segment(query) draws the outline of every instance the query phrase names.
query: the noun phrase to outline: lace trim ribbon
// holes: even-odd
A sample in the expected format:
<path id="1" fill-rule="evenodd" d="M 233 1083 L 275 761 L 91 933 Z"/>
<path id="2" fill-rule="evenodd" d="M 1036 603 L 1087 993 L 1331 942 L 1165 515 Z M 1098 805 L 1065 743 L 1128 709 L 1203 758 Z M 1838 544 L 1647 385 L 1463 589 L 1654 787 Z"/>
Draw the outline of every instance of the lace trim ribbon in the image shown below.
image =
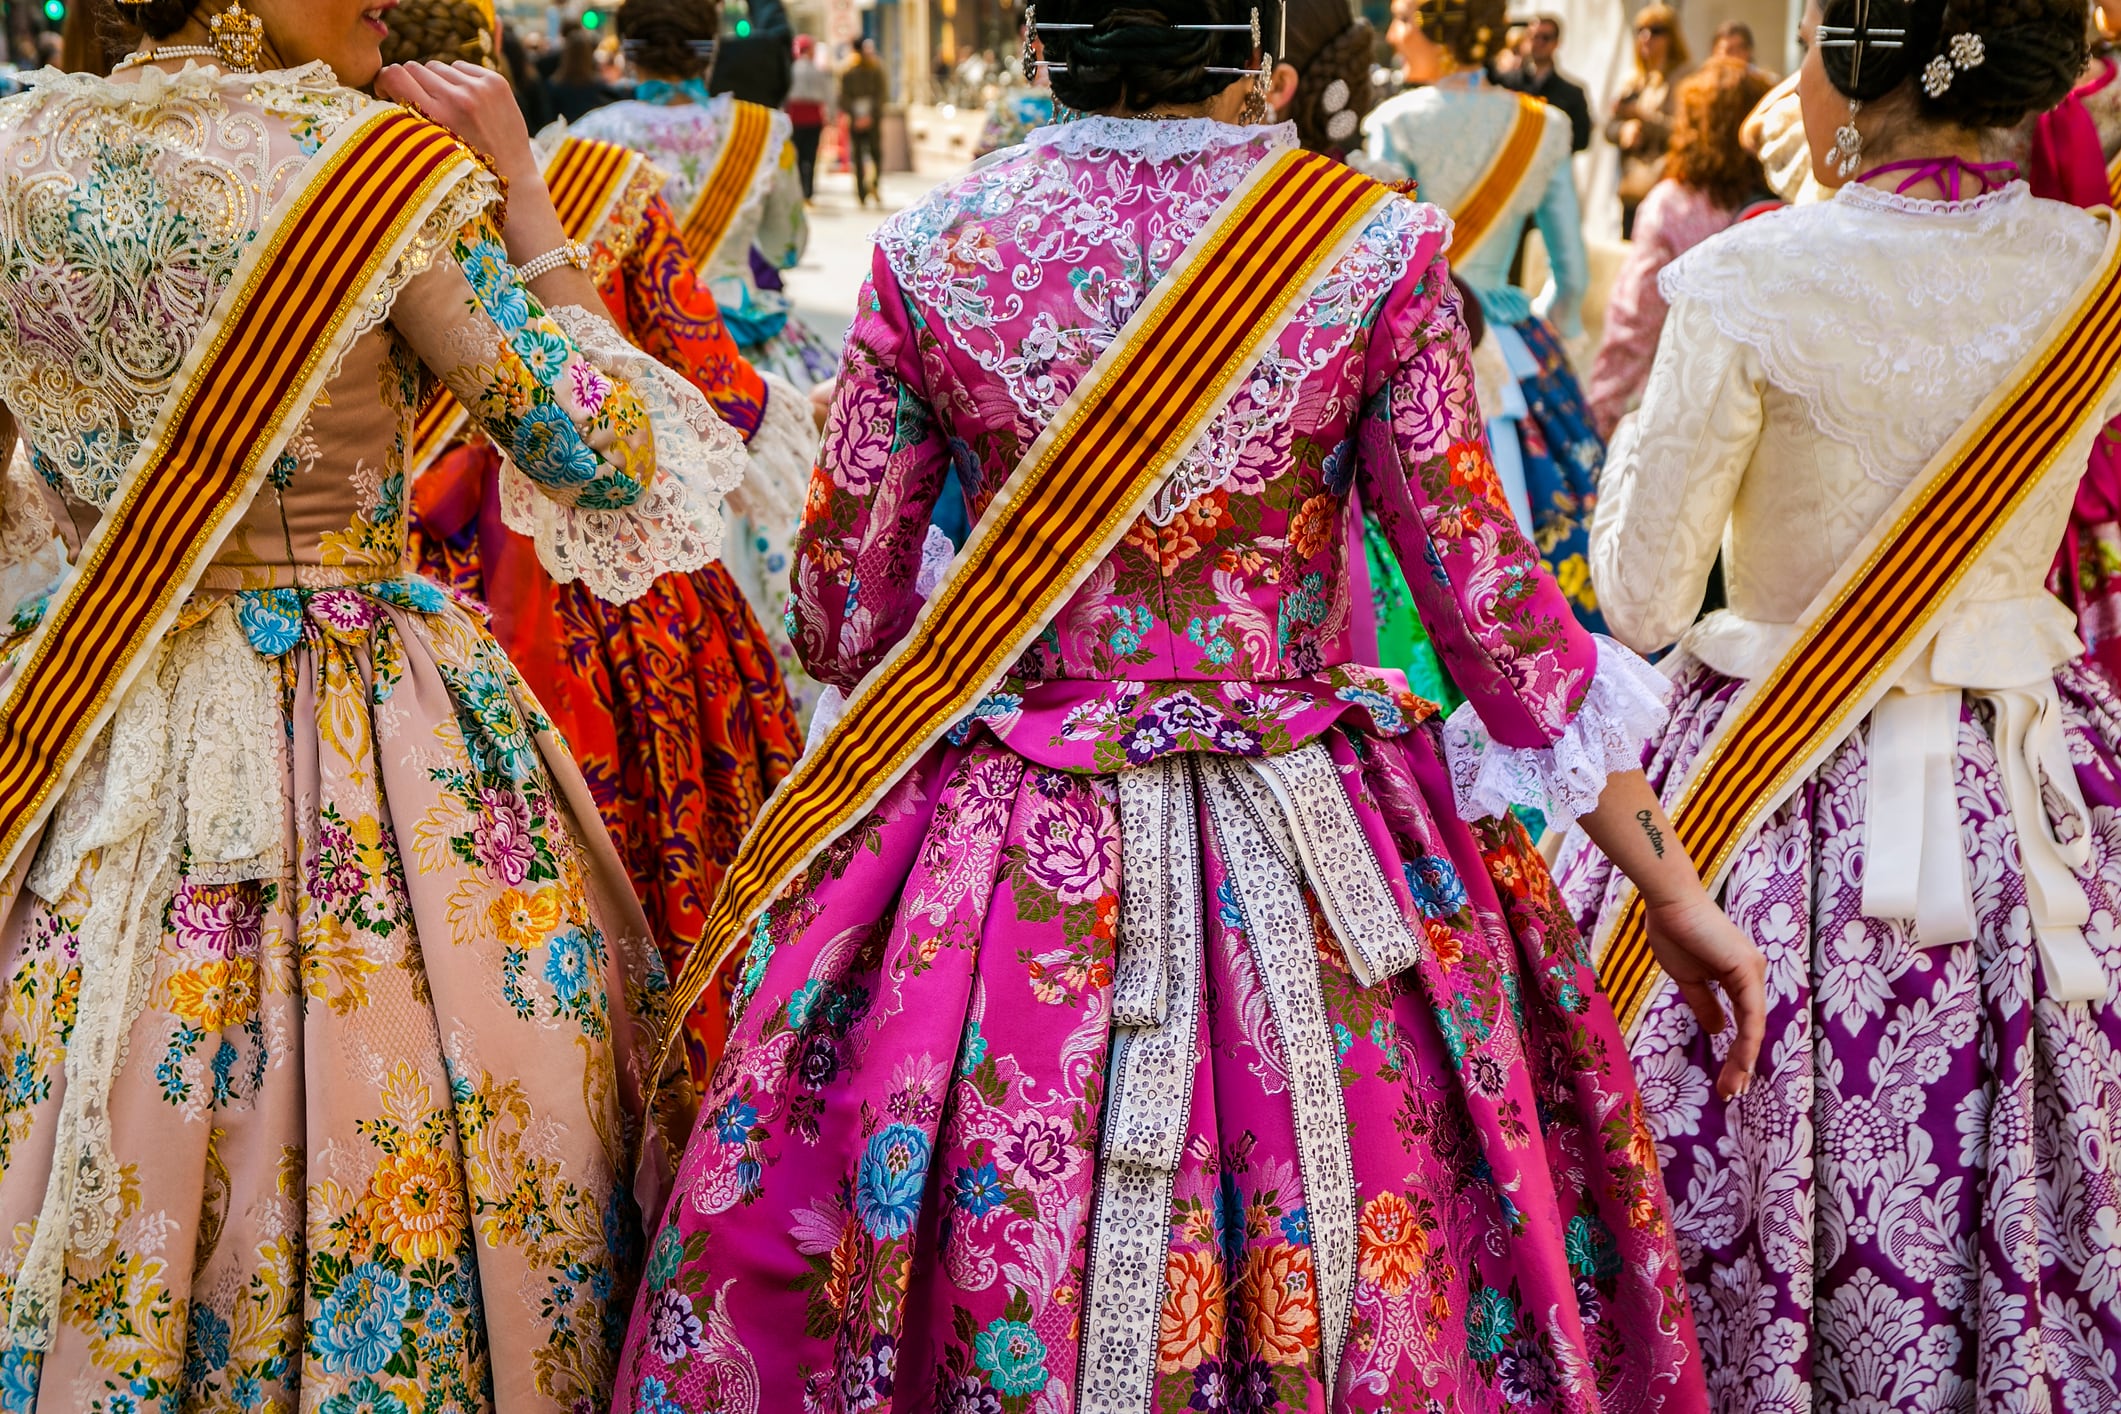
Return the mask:
<path id="1" fill-rule="evenodd" d="M 1421 960 L 1424 946 L 1392 898 L 1326 747 L 1314 743 L 1272 760 L 1176 756 L 1118 777 L 1123 867 L 1120 930 L 1112 996 L 1115 1031 L 1091 1257 L 1081 1383 L 1083 1414 L 1145 1414 L 1152 1409 L 1174 1182 L 1190 1124 L 1198 1047 L 1204 925 L 1200 830 L 1202 804 L 1238 895 L 1243 934 L 1265 987 L 1291 1096 L 1319 1316 L 1324 1383 L 1334 1388 L 1350 1325 L 1357 1263 L 1359 1208 L 1335 1041 L 1325 1001 L 1306 887 L 1317 897 L 1350 968 L 1364 985 L 1374 985 Z"/>
<path id="2" fill-rule="evenodd" d="M 1515 806 L 1542 811 L 1550 828 L 1565 830 L 1576 818 L 1595 809 L 1611 772 L 1641 769 L 1644 746 L 1661 732 L 1670 718 L 1667 703 L 1672 685 L 1655 668 L 1614 640 L 1598 636 L 1598 666 L 1584 704 L 1553 745 L 1542 748 L 1511 748 L 1494 743 L 1472 702 L 1460 705 L 1443 727 L 1444 745 L 1458 813 L 1467 821 L 1499 817 Z"/>

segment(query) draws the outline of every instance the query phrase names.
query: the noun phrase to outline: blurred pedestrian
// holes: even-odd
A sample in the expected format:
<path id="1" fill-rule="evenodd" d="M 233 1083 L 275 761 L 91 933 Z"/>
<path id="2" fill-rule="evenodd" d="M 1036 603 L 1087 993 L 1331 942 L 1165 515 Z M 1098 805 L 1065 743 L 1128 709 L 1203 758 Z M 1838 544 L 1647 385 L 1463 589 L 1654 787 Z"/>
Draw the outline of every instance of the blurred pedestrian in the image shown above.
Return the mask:
<path id="1" fill-rule="evenodd" d="M 1592 136 L 1593 124 L 1586 90 L 1558 70 L 1558 51 L 1563 35 L 1562 20 L 1554 14 L 1539 14 L 1525 28 L 1519 64 L 1512 71 L 1497 78 L 1503 87 L 1537 97 L 1566 114 L 1570 120 L 1572 153 L 1587 150 Z"/>
<path id="2" fill-rule="evenodd" d="M 554 114 L 572 123 L 590 111 L 620 100 L 627 95 L 623 90 L 606 80 L 599 66 L 597 38 L 593 31 L 577 28 L 565 36 L 557 68 L 547 86 L 547 97 Z"/>
<path id="3" fill-rule="evenodd" d="M 801 184 L 806 201 L 813 197 L 817 155 L 823 128 L 830 119 L 834 88 L 832 76 L 824 64 L 815 37 L 805 34 L 794 38 L 794 66 L 785 110 L 790 119 Z"/>
<path id="4" fill-rule="evenodd" d="M 1637 401 L 1646 382 L 1668 308 L 1657 286 L 1659 273 L 1680 255 L 1765 203 L 1780 204 L 1769 191 L 1761 161 L 1740 143 L 1740 127 L 1771 88 L 1765 75 L 1738 56 L 1718 56 L 1676 86 L 1676 119 L 1664 177 L 1646 195 L 1638 211 L 1632 247 L 1608 302 L 1604 335 L 1590 374 L 1589 401 L 1600 435 L 1610 439 L 1619 420 Z"/>
<path id="5" fill-rule="evenodd" d="M 1638 205 L 1663 175 L 1663 163 L 1671 138 L 1674 98 L 1673 85 L 1690 61 L 1675 9 L 1658 2 L 1639 10 L 1634 24 L 1634 73 L 1614 101 L 1604 134 L 1620 149 L 1623 236 L 1631 236 Z"/>
<path id="6" fill-rule="evenodd" d="M 1711 58 L 1734 58 L 1748 65 L 1755 64 L 1756 46 L 1755 35 L 1748 24 L 1733 20 L 1719 25 L 1712 39 Z"/>
<path id="7" fill-rule="evenodd" d="M 889 91 L 888 78 L 878 58 L 875 40 L 864 36 L 854 60 L 839 78 L 839 105 L 848 122 L 859 203 L 866 205 L 873 199 L 881 207 L 881 122 Z"/>

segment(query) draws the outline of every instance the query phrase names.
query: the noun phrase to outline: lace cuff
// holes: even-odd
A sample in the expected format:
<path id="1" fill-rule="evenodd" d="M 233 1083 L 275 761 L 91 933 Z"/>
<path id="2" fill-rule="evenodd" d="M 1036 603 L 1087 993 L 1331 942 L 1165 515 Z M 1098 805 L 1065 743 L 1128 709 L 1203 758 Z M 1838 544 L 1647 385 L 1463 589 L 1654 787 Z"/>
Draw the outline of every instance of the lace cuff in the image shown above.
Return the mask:
<path id="1" fill-rule="evenodd" d="M 698 570 L 719 555 L 723 542 L 722 501 L 743 479 L 747 460 L 741 438 L 681 376 L 629 345 L 607 319 L 579 308 L 560 306 L 548 311 L 600 371 L 629 383 L 650 413 L 657 472 L 649 489 L 635 504 L 621 509 L 594 509 L 560 504 L 541 494 L 533 481 L 508 461 L 501 476 L 503 518 L 509 528 L 534 540 L 543 567 L 559 582 L 583 581 L 601 600 L 623 604 L 642 596 L 660 575 Z"/>
<path id="2" fill-rule="evenodd" d="M 1471 702 L 1462 705 L 1445 724 L 1443 736 L 1458 814 L 1468 821 L 1500 816 L 1514 804 L 1543 812 L 1551 829 L 1564 829 L 1597 805 L 1610 773 L 1641 768 L 1645 744 L 1667 724 L 1670 684 L 1658 671 L 1621 644 L 1600 635 L 1598 664 L 1593 684 L 1581 710 L 1552 745 L 1544 748 L 1512 748 L 1494 744 Z"/>

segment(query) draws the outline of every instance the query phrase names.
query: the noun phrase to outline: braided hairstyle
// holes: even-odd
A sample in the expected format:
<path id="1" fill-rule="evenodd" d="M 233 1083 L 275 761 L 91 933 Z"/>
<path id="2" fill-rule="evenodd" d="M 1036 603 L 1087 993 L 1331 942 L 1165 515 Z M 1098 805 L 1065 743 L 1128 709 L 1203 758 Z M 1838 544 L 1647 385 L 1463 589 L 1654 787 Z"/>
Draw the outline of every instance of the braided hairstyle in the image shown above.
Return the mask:
<path id="1" fill-rule="evenodd" d="M 1276 57 L 1298 71 L 1299 83 L 1289 110 L 1304 148 L 1319 152 L 1344 152 L 1354 144 L 1362 118 L 1377 102 L 1370 75 L 1376 46 L 1375 32 L 1366 20 L 1352 16 L 1345 0 L 1288 0 L 1288 54 Z"/>
<path id="2" fill-rule="evenodd" d="M 1822 47 L 1821 56 L 1829 81 L 1846 97 L 1872 103 L 1907 87 L 1916 112 L 1927 121 L 1973 129 L 2012 128 L 2028 115 L 2048 110 L 2068 94 L 2088 60 L 2084 0 L 1867 0 L 1870 28 L 1904 28 L 1908 35 L 1899 51 L 1870 46 L 1863 51 L 1860 74 L 1855 73 L 1855 51 L 1846 47 Z M 1823 0 L 1822 24 L 1852 28 L 1864 0 Z M 1923 72 L 1940 59 L 1951 68 L 1949 86 L 1932 97 L 1922 83 Z M 1953 61 L 1969 48 L 1965 36 L 1979 38 L 1981 61 L 1966 68 Z"/>
<path id="3" fill-rule="evenodd" d="M 622 50 L 637 71 L 653 76 L 688 80 L 706 75 L 713 62 L 710 51 L 703 48 L 718 40 L 721 12 L 719 0 L 624 0 L 618 11 L 615 24 Z"/>
<path id="4" fill-rule="evenodd" d="M 1106 4 L 1101 0 L 1038 0 L 1035 17 L 1046 58 L 1063 69 L 1050 74 L 1055 101 L 1083 113 L 1113 109 L 1138 114 L 1160 105 L 1184 106 L 1207 102 L 1239 77 L 1231 73 L 1208 73 L 1209 68 L 1252 68 L 1255 58 L 1249 32 L 1184 30 L 1173 26 L 1210 24 L 1248 26 L 1254 7 L 1250 0 L 1145 0 L 1141 3 Z M 1278 31 L 1279 11 L 1269 2 L 1259 6 L 1262 43 L 1270 47 Z M 1093 24 L 1090 30 L 1049 30 L 1047 24 Z"/>
<path id="5" fill-rule="evenodd" d="M 416 62 L 445 62 L 460 60 L 494 69 L 498 63 L 491 0 L 400 0 L 400 5 L 386 16 L 390 34 L 381 47 L 385 65 Z"/>
<path id="6" fill-rule="evenodd" d="M 1506 0 L 1468 0 L 1462 6 L 1455 0 L 1447 5 L 1441 0 L 1422 0 L 1415 12 L 1422 34 L 1433 43 L 1447 49 L 1459 66 L 1467 68 L 1485 68 L 1496 53 L 1503 47 L 1508 26 Z"/>
<path id="7" fill-rule="evenodd" d="M 153 39 L 164 39 L 183 28 L 199 5 L 199 0 L 143 0 L 139 3 L 129 3 L 125 0 L 107 0 L 107 16 L 117 24 L 105 23 L 106 33 L 125 42 L 141 34 Z"/>

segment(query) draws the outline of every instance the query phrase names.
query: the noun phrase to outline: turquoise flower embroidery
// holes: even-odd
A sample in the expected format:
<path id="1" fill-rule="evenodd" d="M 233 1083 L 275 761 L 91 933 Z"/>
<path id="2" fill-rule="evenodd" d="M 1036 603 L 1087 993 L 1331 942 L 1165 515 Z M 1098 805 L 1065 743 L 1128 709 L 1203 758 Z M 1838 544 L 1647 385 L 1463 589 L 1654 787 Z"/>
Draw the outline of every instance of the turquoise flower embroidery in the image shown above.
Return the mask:
<path id="1" fill-rule="evenodd" d="M 1046 1347 L 1030 1326 L 1020 1321 L 997 1319 L 975 1336 L 974 1357 L 980 1368 L 987 1372 L 996 1389 L 1006 1396 L 1026 1396 L 1040 1391 L 1047 1382 Z"/>
<path id="2" fill-rule="evenodd" d="M 1500 1354 L 1516 1325 L 1517 1313 L 1513 1302 L 1502 1292 L 1490 1287 L 1482 1287 L 1474 1293 L 1465 1313 L 1469 1357 L 1476 1361 L 1493 1360 Z"/>
<path id="3" fill-rule="evenodd" d="M 854 1197 L 855 1213 L 872 1236 L 882 1241 L 897 1238 L 908 1232 L 917 1216 L 929 1157 L 929 1140 L 924 1132 L 910 1125 L 892 1124 L 871 1137 L 857 1170 Z"/>
<path id="4" fill-rule="evenodd" d="M 396 1354 L 403 1340 L 404 1320 L 409 1303 L 409 1288 L 403 1276 L 372 1261 L 353 1267 L 319 1306 L 319 1315 L 309 1323 L 310 1340 L 325 1371 L 378 1372 Z"/>
<path id="5" fill-rule="evenodd" d="M 372 1378 L 364 1377 L 345 1390 L 324 1401 L 320 1407 L 320 1414 L 409 1414 L 408 1408 L 398 1396 L 377 1384 Z"/>
<path id="6" fill-rule="evenodd" d="M 458 263 L 480 305 L 505 333 L 512 333 L 526 324 L 530 317 L 529 295 L 517 280 L 504 248 L 491 240 L 481 240 L 458 251 Z"/>
<path id="7" fill-rule="evenodd" d="M 684 1241 L 676 1226 L 665 1227 L 655 1242 L 646 1273 L 647 1282 L 652 1287 L 664 1287 L 674 1278 L 682 1264 L 684 1253 Z"/>
<path id="8" fill-rule="evenodd" d="M 262 654 L 273 658 L 283 655 L 299 644 L 303 635 L 302 600 L 296 590 L 281 588 L 244 591 L 235 596 L 237 621 L 252 647 Z"/>

